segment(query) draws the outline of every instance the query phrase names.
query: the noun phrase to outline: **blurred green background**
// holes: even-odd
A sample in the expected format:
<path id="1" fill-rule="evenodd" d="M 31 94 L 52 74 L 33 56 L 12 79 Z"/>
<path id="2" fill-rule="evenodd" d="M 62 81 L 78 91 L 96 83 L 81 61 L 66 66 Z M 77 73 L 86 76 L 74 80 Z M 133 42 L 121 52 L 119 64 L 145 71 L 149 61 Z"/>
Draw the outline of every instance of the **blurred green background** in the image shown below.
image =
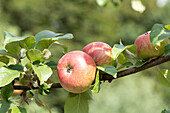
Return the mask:
<path id="1" fill-rule="evenodd" d="M 146 9 L 143 13 L 139 13 L 132 8 L 131 0 L 125 0 L 117 7 L 110 2 L 104 7 L 99 7 L 95 0 L 0 0 L 0 48 L 3 49 L 3 30 L 18 36 L 25 36 L 34 35 L 40 31 L 45 30 L 50 30 L 55 32 L 70 33 L 74 34 L 74 39 L 66 41 L 60 41 L 69 47 L 69 51 L 76 50 L 80 50 L 89 43 L 95 41 L 100 41 L 105 42 L 112 46 L 121 39 L 124 44 L 133 44 L 136 37 L 150 30 L 155 23 L 166 24 L 170 24 L 170 0 L 141 0 Z M 170 89 L 161 85 L 158 80 L 157 75 L 159 68 L 165 68 L 170 69 L 170 63 L 168 62 L 145 71 L 115 80 L 111 83 L 104 82 L 101 86 L 101 90 L 99 94 L 93 94 L 94 100 L 90 102 L 90 113 L 160 113 L 164 109 L 170 109 Z M 54 89 L 50 95 L 46 96 L 39 96 L 49 106 L 53 113 L 63 113 L 64 102 L 65 102 L 68 93 L 63 89 Z M 48 113 L 45 107 L 39 107 L 33 102 L 29 105 L 24 105 L 28 108 L 28 113 Z M 55 57 L 55 61 L 59 59 L 62 55 L 62 48 L 57 47 L 52 50 Z M 56 83 L 57 79 L 55 73 L 53 77 Z"/>

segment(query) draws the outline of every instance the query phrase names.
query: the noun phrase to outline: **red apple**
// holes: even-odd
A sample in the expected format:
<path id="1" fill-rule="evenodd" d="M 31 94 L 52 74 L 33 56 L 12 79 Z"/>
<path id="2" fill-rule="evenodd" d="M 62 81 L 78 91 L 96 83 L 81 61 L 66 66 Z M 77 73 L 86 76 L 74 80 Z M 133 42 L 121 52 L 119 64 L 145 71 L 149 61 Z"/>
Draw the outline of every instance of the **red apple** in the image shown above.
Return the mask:
<path id="1" fill-rule="evenodd" d="M 168 43 L 168 39 L 165 39 L 156 45 L 156 47 L 155 47 L 151 44 L 150 37 L 150 31 L 146 33 L 141 35 L 136 39 L 134 44 L 137 45 L 137 56 L 142 59 L 144 60 L 148 60 L 150 58 L 156 57 L 160 56 L 164 54 L 164 48 Z"/>
<path id="2" fill-rule="evenodd" d="M 115 62 L 113 59 L 113 56 L 112 49 L 108 44 L 101 42 L 93 42 L 87 45 L 83 48 L 83 51 L 92 57 L 96 64 L 96 65 L 100 66 L 101 65 L 114 65 L 114 67 L 116 63 Z"/>
<path id="3" fill-rule="evenodd" d="M 81 93 L 87 90 L 89 90 L 88 89 L 94 80 L 95 79 L 96 67 L 95 63 L 91 57 L 87 54 L 82 51 L 72 51 L 67 53 L 60 59 L 58 63 L 57 70 L 58 75 L 61 86 L 68 91 L 74 93 Z"/>

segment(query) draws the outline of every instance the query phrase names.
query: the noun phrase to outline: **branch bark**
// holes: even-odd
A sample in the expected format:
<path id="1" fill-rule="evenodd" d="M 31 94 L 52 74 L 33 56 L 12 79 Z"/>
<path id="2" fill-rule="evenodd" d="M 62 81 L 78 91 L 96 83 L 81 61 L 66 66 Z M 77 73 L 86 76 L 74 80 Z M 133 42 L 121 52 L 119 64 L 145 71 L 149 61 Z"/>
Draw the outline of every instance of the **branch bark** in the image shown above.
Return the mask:
<path id="1" fill-rule="evenodd" d="M 107 74 L 106 74 L 102 77 L 101 81 L 107 81 L 107 79 L 110 83 L 113 79 L 121 78 L 120 77 L 128 76 L 128 75 L 136 73 L 150 68 L 156 66 L 160 64 L 162 64 L 166 62 L 170 61 L 170 55 L 166 55 L 168 56 L 164 56 L 153 60 L 149 62 L 148 62 L 140 67 L 134 67 L 121 71 L 120 70 L 117 74 L 117 78 L 114 78 L 114 77 Z M 13 86 L 15 90 L 28 90 L 33 89 L 37 89 L 40 87 L 31 87 L 31 88 L 27 86 L 13 85 L 15 86 Z M 61 83 L 53 83 L 51 86 L 51 88 L 61 88 L 63 87 L 59 84 Z"/>

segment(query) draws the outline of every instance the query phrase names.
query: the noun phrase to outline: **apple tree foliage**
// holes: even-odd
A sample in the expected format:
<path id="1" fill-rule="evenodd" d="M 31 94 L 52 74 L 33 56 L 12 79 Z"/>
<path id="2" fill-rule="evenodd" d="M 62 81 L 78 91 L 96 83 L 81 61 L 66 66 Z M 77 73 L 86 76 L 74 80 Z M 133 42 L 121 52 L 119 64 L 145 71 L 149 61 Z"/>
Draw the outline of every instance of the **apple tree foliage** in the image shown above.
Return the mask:
<path id="1" fill-rule="evenodd" d="M 0 91 L 1 95 L 0 102 L 1 107 L 0 108 L 0 113 L 6 113 L 7 111 L 13 113 L 27 113 L 26 109 L 21 106 L 25 102 L 28 104 L 33 98 L 38 106 L 44 106 L 51 112 L 47 104 L 40 100 L 38 96 L 40 94 L 45 96 L 49 94 L 51 90 L 52 83 L 49 79 L 53 73 L 54 69 L 56 70 L 57 65 L 57 61 L 55 62 L 50 59 L 53 57 L 51 52 L 49 49 L 52 45 L 56 45 L 59 47 L 63 48 L 63 54 L 69 51 L 68 50 L 67 46 L 59 42 L 60 40 L 71 39 L 73 38 L 73 35 L 69 33 L 66 34 L 62 33 L 57 33 L 45 30 L 38 33 L 34 36 L 21 37 L 15 36 L 5 31 L 4 32 L 4 49 L 0 51 L 0 62 L 4 64 L 0 69 L 0 86 L 1 90 Z M 113 54 L 113 59 L 118 63 L 115 67 L 110 65 L 106 66 L 97 66 L 96 78 L 88 91 L 82 93 L 76 94 L 69 92 L 65 104 L 64 109 L 65 113 L 88 113 L 89 108 L 88 104 L 90 100 L 93 100 L 92 93 L 99 93 L 100 89 L 100 85 L 105 82 L 102 79 L 106 74 L 115 78 L 117 78 L 117 72 L 123 69 L 127 69 L 131 67 L 139 67 L 145 64 L 150 62 L 148 61 L 143 61 L 137 58 L 136 51 L 136 45 L 132 44 L 133 45 L 124 45 L 120 40 L 120 43 L 113 46 L 112 50 Z M 150 38 L 153 45 L 161 41 L 166 38 L 170 38 L 170 25 L 155 24 L 151 30 L 151 34 Z M 160 69 L 158 75 L 160 82 L 164 85 L 170 88 L 170 71 L 167 69 Z M 14 101 L 13 94 L 15 88 L 13 87 L 16 82 L 23 86 L 20 90 L 24 91 L 20 94 L 21 102 L 17 103 Z M 165 52 L 164 56 L 169 55 L 170 53 L 170 43 L 165 48 Z M 161 113 L 166 113 L 170 111 L 165 110 Z M 28 89 L 24 89 L 25 86 Z"/>

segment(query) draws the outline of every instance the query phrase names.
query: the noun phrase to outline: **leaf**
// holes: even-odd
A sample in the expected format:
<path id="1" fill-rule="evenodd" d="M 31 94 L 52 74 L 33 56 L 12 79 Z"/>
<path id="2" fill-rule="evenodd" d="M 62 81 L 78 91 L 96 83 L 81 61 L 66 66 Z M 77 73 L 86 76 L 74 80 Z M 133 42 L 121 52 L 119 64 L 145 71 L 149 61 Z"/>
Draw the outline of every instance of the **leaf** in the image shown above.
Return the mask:
<path id="1" fill-rule="evenodd" d="M 9 62 L 9 58 L 5 56 L 0 56 L 0 62 L 2 62 L 6 64 L 6 66 Z"/>
<path id="2" fill-rule="evenodd" d="M 21 47 L 27 49 L 25 50 L 32 49 L 35 47 L 35 37 L 33 36 L 29 36 L 31 37 L 26 37 L 26 38 L 20 41 L 20 45 Z"/>
<path id="3" fill-rule="evenodd" d="M 21 71 L 23 70 L 23 66 L 19 64 L 14 64 L 16 65 L 12 64 L 8 66 L 9 69 Z"/>
<path id="4" fill-rule="evenodd" d="M 106 65 L 102 66 L 97 66 L 98 69 L 108 74 L 113 76 L 114 78 L 117 74 L 117 71 L 115 67 L 110 65 L 104 66 Z"/>
<path id="5" fill-rule="evenodd" d="M 18 106 L 14 106 L 12 109 L 12 112 L 10 113 L 27 113 L 26 109 Z"/>
<path id="6" fill-rule="evenodd" d="M 170 53 L 170 44 L 166 45 L 164 49 L 165 49 L 165 55 L 169 55 Z"/>
<path id="7" fill-rule="evenodd" d="M 37 75 L 40 81 L 40 85 L 41 85 L 46 81 L 47 81 L 52 74 L 53 73 L 50 67 L 46 65 L 38 66 L 39 67 L 32 65 L 32 67 L 34 71 Z"/>
<path id="8" fill-rule="evenodd" d="M 72 39 L 73 37 L 74 36 L 70 33 L 68 33 L 62 36 L 60 36 L 58 37 L 53 39 L 53 40 L 66 39 Z"/>
<path id="9" fill-rule="evenodd" d="M 161 69 L 158 74 L 158 78 L 162 85 L 163 84 L 165 86 L 166 86 L 170 88 L 170 74 L 169 70 L 165 69 Z"/>
<path id="10" fill-rule="evenodd" d="M 103 6 L 105 6 L 108 2 L 108 0 L 96 0 L 97 4 L 102 7 Z"/>
<path id="11" fill-rule="evenodd" d="M 37 49 L 32 49 L 28 51 L 27 50 L 26 56 L 27 54 L 28 59 L 33 62 L 38 61 L 43 62 L 45 60 L 42 58 L 42 54 L 41 51 L 40 51 Z"/>
<path id="12" fill-rule="evenodd" d="M 16 55 L 12 55 L 14 54 L 9 53 L 5 50 L 0 50 L 0 55 L 8 56 L 12 57 L 16 59 L 18 59 L 18 56 Z"/>
<path id="13" fill-rule="evenodd" d="M 19 57 L 21 53 L 21 51 L 23 48 L 27 50 L 34 48 L 35 44 L 35 39 L 32 35 L 31 37 L 27 37 L 19 41 L 17 41 L 11 42 L 5 45 L 5 49 L 10 53 L 15 55 Z"/>
<path id="14" fill-rule="evenodd" d="M 170 110 L 168 110 L 164 109 L 161 113 L 170 113 Z"/>
<path id="15" fill-rule="evenodd" d="M 123 46 L 125 45 L 115 44 L 113 48 L 112 47 L 113 59 L 116 60 L 119 55 L 125 50 L 127 49 L 132 50 L 134 51 L 135 49 L 133 48 L 136 48 L 136 45 L 132 44 L 134 45 Z M 129 49 L 132 48 L 134 49 Z"/>
<path id="16" fill-rule="evenodd" d="M 57 67 L 58 63 L 57 63 L 53 61 L 49 61 L 49 62 L 44 63 L 50 67 Z"/>
<path id="17" fill-rule="evenodd" d="M 120 55 L 116 58 L 118 59 L 118 63 L 123 64 L 127 62 L 128 61 L 124 55 L 125 54 L 118 54 Z"/>
<path id="18" fill-rule="evenodd" d="M 7 85 L 3 87 L 2 87 L 1 92 L 2 98 L 5 100 L 9 100 L 7 99 L 13 95 L 13 89 L 14 91 L 12 84 L 13 83 L 11 83 Z"/>
<path id="19" fill-rule="evenodd" d="M 63 44 L 59 43 L 60 42 L 55 41 L 54 44 L 63 48 L 65 53 L 67 53 L 68 47 Z"/>
<path id="20" fill-rule="evenodd" d="M 20 72 L 16 70 L 9 69 L 5 67 L 1 67 L 0 70 L 0 87 L 2 87 L 10 83 L 16 78 L 20 76 Z"/>
<path id="21" fill-rule="evenodd" d="M 136 67 L 140 67 L 146 63 L 148 62 L 145 61 L 137 61 L 135 65 Z"/>
<path id="22" fill-rule="evenodd" d="M 55 32 L 44 30 L 46 31 L 42 31 L 38 33 L 35 37 L 36 37 L 36 48 L 42 51 L 45 49 L 48 49 L 51 45 L 52 44 L 56 41 L 60 39 L 72 39 L 73 37 L 73 35 L 69 33 L 64 35 L 61 33 L 53 33 Z M 57 42 L 55 43 L 59 45 L 64 45 Z"/>
<path id="23" fill-rule="evenodd" d="M 71 93 L 69 92 L 68 96 L 65 103 L 64 109 L 64 113 L 88 113 L 89 111 L 89 100 L 91 100 L 91 96 L 89 91 L 88 91 L 81 93 L 77 94 Z"/>
<path id="24" fill-rule="evenodd" d="M 122 65 L 125 66 L 127 68 L 128 68 L 134 64 L 130 62 L 127 62 Z"/>
<path id="25" fill-rule="evenodd" d="M 37 43 L 36 48 L 39 49 L 41 51 L 45 50 L 43 49 L 48 49 L 51 45 L 51 44 L 55 42 L 55 40 L 49 39 L 42 39 Z"/>
<path id="26" fill-rule="evenodd" d="M 43 30 L 45 31 L 41 31 L 35 35 L 36 46 L 38 42 L 43 39 L 51 38 L 63 35 L 63 33 L 57 33 L 47 30 Z"/>
<path id="27" fill-rule="evenodd" d="M 11 102 L 7 100 L 4 100 L 0 101 L 1 106 L 0 109 L 0 113 L 5 113 L 9 110 L 11 103 Z"/>
<path id="28" fill-rule="evenodd" d="M 18 57 L 19 57 L 21 48 L 20 43 L 18 40 L 17 42 L 13 42 L 6 44 L 5 48 L 8 52 L 17 56 Z"/>
<path id="29" fill-rule="evenodd" d="M 27 37 L 19 37 L 11 34 L 5 31 L 3 32 L 4 34 L 4 41 L 5 45 L 8 43 L 16 41 L 24 40 L 23 39 Z"/>
<path id="30" fill-rule="evenodd" d="M 41 85 L 40 86 L 38 90 L 39 94 L 44 95 L 48 95 L 50 93 L 51 89 L 51 88 L 48 84 L 44 83 Z"/>
<path id="31" fill-rule="evenodd" d="M 36 90 L 34 96 L 35 94 L 35 103 L 39 106 L 41 107 L 44 106 L 48 109 L 49 113 L 51 113 L 51 111 L 48 105 L 46 104 L 42 101 L 40 99 L 38 96 L 38 92 Z"/>
<path id="32" fill-rule="evenodd" d="M 154 24 L 154 25 L 151 30 L 150 37 L 151 42 L 155 47 L 156 45 L 156 44 L 160 42 L 166 38 L 170 38 L 170 30 L 166 29 L 167 28 L 163 26 L 165 25 L 159 24 Z"/>
<path id="33" fill-rule="evenodd" d="M 99 72 L 101 71 L 97 70 L 95 81 L 94 85 L 91 86 L 91 91 L 94 93 L 99 93 L 100 89 L 100 76 Z"/>
<path id="34" fill-rule="evenodd" d="M 62 39 L 72 39 L 73 37 L 73 35 L 68 33 L 69 34 L 66 34 L 62 36 L 54 37 L 46 38 L 45 36 L 41 38 L 42 39 L 38 41 L 36 45 L 36 48 L 42 51 L 45 49 L 48 49 L 55 41 L 56 44 L 61 46 L 62 47 L 67 47 L 62 45 L 64 44 L 62 44 L 58 42 L 57 41 L 57 40 Z"/>

